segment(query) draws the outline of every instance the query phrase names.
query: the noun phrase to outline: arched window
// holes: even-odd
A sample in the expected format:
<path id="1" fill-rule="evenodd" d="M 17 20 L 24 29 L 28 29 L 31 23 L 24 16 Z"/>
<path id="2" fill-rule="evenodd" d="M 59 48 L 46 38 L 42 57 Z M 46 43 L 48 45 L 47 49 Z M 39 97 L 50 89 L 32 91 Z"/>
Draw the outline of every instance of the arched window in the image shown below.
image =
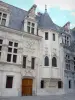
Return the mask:
<path id="1" fill-rule="evenodd" d="M 52 60 L 52 66 L 57 67 L 57 61 L 56 57 L 53 57 Z"/>
<path id="2" fill-rule="evenodd" d="M 49 59 L 47 55 L 45 58 L 44 64 L 45 66 L 49 66 Z"/>

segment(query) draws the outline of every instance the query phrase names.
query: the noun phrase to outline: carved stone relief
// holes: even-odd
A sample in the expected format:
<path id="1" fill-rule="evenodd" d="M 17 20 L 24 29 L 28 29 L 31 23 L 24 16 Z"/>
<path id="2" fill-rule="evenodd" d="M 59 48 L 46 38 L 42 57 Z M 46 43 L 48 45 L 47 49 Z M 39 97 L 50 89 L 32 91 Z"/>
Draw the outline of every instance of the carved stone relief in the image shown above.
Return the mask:
<path id="1" fill-rule="evenodd" d="M 35 52 L 37 46 L 35 45 L 37 45 L 37 41 L 30 39 L 28 40 L 26 40 L 25 43 L 25 51 L 28 52 Z"/>

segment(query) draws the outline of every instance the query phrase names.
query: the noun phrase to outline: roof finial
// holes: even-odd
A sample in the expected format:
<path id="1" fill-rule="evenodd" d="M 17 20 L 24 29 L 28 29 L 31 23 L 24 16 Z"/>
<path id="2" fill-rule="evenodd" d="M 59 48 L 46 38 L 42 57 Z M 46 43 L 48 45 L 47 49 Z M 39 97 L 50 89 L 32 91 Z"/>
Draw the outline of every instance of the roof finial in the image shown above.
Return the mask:
<path id="1" fill-rule="evenodd" d="M 45 12 L 47 12 L 47 5 L 45 5 Z"/>

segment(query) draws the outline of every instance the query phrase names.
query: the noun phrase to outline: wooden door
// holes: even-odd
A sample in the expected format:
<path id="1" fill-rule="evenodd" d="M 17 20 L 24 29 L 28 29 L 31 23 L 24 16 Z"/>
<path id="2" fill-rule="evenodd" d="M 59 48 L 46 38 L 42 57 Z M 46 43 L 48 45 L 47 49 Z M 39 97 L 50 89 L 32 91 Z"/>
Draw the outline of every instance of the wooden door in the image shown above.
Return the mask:
<path id="1" fill-rule="evenodd" d="M 22 96 L 32 95 L 32 88 L 33 80 L 31 79 L 26 79 L 28 78 L 22 80 Z"/>

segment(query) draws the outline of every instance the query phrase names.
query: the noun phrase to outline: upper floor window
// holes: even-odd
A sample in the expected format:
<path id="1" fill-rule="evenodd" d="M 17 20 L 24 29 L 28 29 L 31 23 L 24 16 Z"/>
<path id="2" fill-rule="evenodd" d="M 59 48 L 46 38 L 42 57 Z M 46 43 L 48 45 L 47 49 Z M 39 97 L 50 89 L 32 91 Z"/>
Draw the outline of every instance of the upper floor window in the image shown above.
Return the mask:
<path id="1" fill-rule="evenodd" d="M 69 70 L 70 70 L 70 58 L 69 54 L 66 54 L 65 60 L 66 62 L 65 61 L 66 65 L 66 69 Z"/>
<path id="2" fill-rule="evenodd" d="M 52 65 L 53 67 L 57 67 L 57 61 L 56 57 L 53 57 L 52 60 Z"/>
<path id="3" fill-rule="evenodd" d="M 74 60 L 74 72 L 75 70 L 75 57 L 73 58 Z"/>
<path id="4" fill-rule="evenodd" d="M 0 58 L 1 58 L 2 46 L 3 41 L 4 40 L 0 39 Z"/>
<path id="5" fill-rule="evenodd" d="M 6 13 L 0 12 L 0 25 L 6 26 L 4 25 L 6 25 L 7 14 Z"/>
<path id="6" fill-rule="evenodd" d="M 45 66 L 49 66 L 49 59 L 47 55 L 45 58 L 44 64 Z"/>
<path id="7" fill-rule="evenodd" d="M 18 43 L 10 41 L 9 42 L 8 49 L 7 60 L 8 62 L 12 62 L 16 63 L 17 59 L 17 55 L 18 47 Z"/>
<path id="8" fill-rule="evenodd" d="M 35 24 L 31 22 L 27 22 L 27 32 L 30 33 L 34 34 Z"/>
<path id="9" fill-rule="evenodd" d="M 31 61 L 31 68 L 34 69 L 35 65 L 35 58 L 32 58 Z"/>
<path id="10" fill-rule="evenodd" d="M 55 41 L 55 34 L 53 32 L 53 41 Z"/>
<path id="11" fill-rule="evenodd" d="M 48 40 L 48 32 L 45 32 L 45 40 Z"/>
<path id="12" fill-rule="evenodd" d="M 69 37 L 67 36 L 65 36 L 65 44 L 68 45 L 69 45 Z"/>

